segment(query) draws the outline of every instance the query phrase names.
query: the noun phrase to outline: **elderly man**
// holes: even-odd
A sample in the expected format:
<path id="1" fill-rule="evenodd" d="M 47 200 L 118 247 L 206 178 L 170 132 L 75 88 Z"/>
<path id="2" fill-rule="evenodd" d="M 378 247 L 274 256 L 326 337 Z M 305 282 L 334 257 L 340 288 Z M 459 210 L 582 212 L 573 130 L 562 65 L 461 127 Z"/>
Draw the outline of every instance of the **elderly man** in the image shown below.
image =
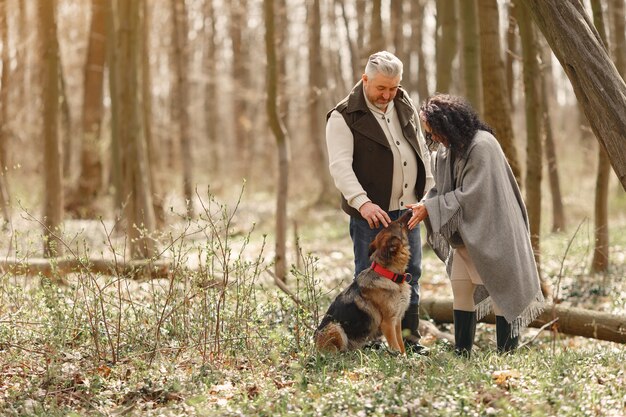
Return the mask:
<path id="1" fill-rule="evenodd" d="M 350 217 L 350 235 L 352 239 L 355 261 L 355 277 L 369 266 L 369 245 L 379 231 L 404 213 L 406 205 L 418 203 L 433 183 L 430 167 L 429 153 L 422 136 L 416 110 L 407 92 L 400 87 L 403 65 L 397 57 L 385 50 L 370 56 L 361 79 L 354 87 L 348 96 L 335 106 L 327 115 L 326 138 L 329 156 L 329 169 L 342 196 L 342 208 Z M 407 351 L 427 355 L 427 349 L 421 345 L 418 327 L 419 286 L 418 281 L 421 274 L 421 241 L 419 228 L 415 228 L 410 232 L 411 258 L 407 271 L 412 275 L 412 291 L 410 305 L 402 321 L 404 340 Z"/>

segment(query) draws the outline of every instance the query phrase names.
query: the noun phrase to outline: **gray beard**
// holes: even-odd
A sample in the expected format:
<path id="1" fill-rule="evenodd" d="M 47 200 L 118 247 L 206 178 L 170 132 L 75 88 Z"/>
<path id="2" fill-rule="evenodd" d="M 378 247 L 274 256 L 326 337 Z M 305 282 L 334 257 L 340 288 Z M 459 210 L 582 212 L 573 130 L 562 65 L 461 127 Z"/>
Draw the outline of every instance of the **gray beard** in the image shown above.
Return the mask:
<path id="1" fill-rule="evenodd" d="M 389 103 L 381 104 L 374 102 L 374 106 L 381 110 L 385 111 Z"/>

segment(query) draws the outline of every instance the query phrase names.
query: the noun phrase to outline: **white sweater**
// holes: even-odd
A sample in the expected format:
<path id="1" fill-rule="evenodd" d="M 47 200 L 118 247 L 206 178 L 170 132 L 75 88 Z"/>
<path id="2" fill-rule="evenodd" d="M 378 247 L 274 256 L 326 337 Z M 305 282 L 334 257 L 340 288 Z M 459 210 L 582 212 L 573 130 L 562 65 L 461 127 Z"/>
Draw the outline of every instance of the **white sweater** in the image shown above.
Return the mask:
<path id="1" fill-rule="evenodd" d="M 403 209 L 408 204 L 412 204 L 417 202 L 414 186 L 417 176 L 417 157 L 412 147 L 404 137 L 393 100 L 389 104 L 385 113 L 369 102 L 366 97 L 368 107 L 381 127 L 389 143 L 393 156 L 394 163 L 391 196 L 389 204 L 389 211 Z M 359 182 L 352 168 L 354 145 L 354 138 L 342 115 L 335 110 L 331 115 L 326 126 L 326 137 L 329 159 L 329 168 L 336 186 L 343 195 L 349 205 L 358 210 L 362 205 L 370 200 L 362 186 Z M 432 184 L 432 178 L 428 151 L 424 148 L 423 153 L 427 176 L 427 192 Z"/>

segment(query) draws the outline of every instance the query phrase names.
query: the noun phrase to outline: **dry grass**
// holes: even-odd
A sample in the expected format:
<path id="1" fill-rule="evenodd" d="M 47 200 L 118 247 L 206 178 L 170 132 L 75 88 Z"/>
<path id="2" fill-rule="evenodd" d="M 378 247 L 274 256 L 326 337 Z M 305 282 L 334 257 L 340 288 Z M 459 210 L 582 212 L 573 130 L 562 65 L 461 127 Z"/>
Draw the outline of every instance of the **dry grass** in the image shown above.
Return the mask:
<path id="1" fill-rule="evenodd" d="M 116 276 L 93 276 L 80 271 L 68 277 L 62 287 L 45 278 L 4 275 L 0 279 L 0 415 L 408 415 L 626 415 L 624 348 L 612 343 L 541 333 L 528 349 L 511 356 L 498 356 L 493 350 L 495 334 L 492 326 L 479 324 L 476 351 L 470 362 L 454 357 L 445 342 L 428 340 L 434 352 L 430 358 L 393 356 L 387 352 L 367 351 L 335 356 L 318 356 L 312 349 L 311 334 L 331 298 L 352 279 L 352 257 L 345 216 L 334 209 L 306 212 L 307 223 L 299 224 L 299 245 L 305 254 L 289 261 L 295 264 L 288 284 L 307 308 L 300 307 L 275 287 L 264 270 L 271 267 L 271 244 L 263 234 L 272 235 L 271 202 L 243 201 L 236 211 L 215 201 L 205 217 L 189 223 L 176 222 L 159 239 L 166 256 L 179 262 L 171 278 L 139 282 Z M 560 275 L 560 293 L 564 303 L 626 315 L 626 223 L 612 222 L 612 269 L 608 275 L 594 276 L 587 274 L 591 233 L 548 235 L 543 240 L 545 274 L 554 284 Z M 114 236 L 110 243 L 98 223 L 69 223 L 66 235 L 74 248 L 85 248 L 88 240 L 91 256 L 107 256 L 123 247 L 123 236 Z M 422 282 L 422 297 L 451 296 L 442 265 L 426 250 Z M 39 251 L 36 228 L 26 227 L 13 235 L 13 247 L 26 259 Z M 536 335 L 536 329 L 528 329 L 522 337 L 527 340 Z M 572 244 L 567 259 L 562 259 L 570 239 Z"/>

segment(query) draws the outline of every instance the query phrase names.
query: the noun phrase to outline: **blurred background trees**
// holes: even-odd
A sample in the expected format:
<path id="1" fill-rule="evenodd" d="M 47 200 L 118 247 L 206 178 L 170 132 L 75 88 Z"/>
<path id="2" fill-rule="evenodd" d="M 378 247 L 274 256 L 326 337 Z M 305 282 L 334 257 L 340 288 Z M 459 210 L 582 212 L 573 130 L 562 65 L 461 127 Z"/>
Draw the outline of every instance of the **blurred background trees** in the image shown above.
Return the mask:
<path id="1" fill-rule="evenodd" d="M 134 257 L 150 256 L 155 250 L 148 236 L 164 224 L 169 206 L 192 217 L 198 210 L 196 189 L 227 192 L 247 179 L 249 193 L 276 195 L 280 153 L 265 110 L 268 87 L 263 0 L 91 0 L 0 0 L 0 36 L 2 68 L 0 83 L 0 207 L 6 220 L 19 200 L 39 215 L 51 232 L 67 220 L 123 217 Z M 289 201 L 299 206 L 336 204 L 339 199 L 328 174 L 324 134 L 325 114 L 359 79 L 369 53 L 386 48 L 401 57 L 405 64 L 403 83 L 417 104 L 436 91 L 465 95 L 495 129 L 526 198 L 537 252 L 541 233 L 563 230 L 586 217 L 596 219 L 595 230 L 610 231 L 609 219 L 624 216 L 624 189 L 601 153 L 564 70 L 525 7 L 533 1 L 474 0 L 274 0 L 277 115 L 290 141 Z M 585 3 L 589 23 L 603 21 L 606 50 L 623 78 L 626 57 L 624 0 L 608 0 Z M 604 170 L 603 186 L 596 186 L 598 165 Z"/>

